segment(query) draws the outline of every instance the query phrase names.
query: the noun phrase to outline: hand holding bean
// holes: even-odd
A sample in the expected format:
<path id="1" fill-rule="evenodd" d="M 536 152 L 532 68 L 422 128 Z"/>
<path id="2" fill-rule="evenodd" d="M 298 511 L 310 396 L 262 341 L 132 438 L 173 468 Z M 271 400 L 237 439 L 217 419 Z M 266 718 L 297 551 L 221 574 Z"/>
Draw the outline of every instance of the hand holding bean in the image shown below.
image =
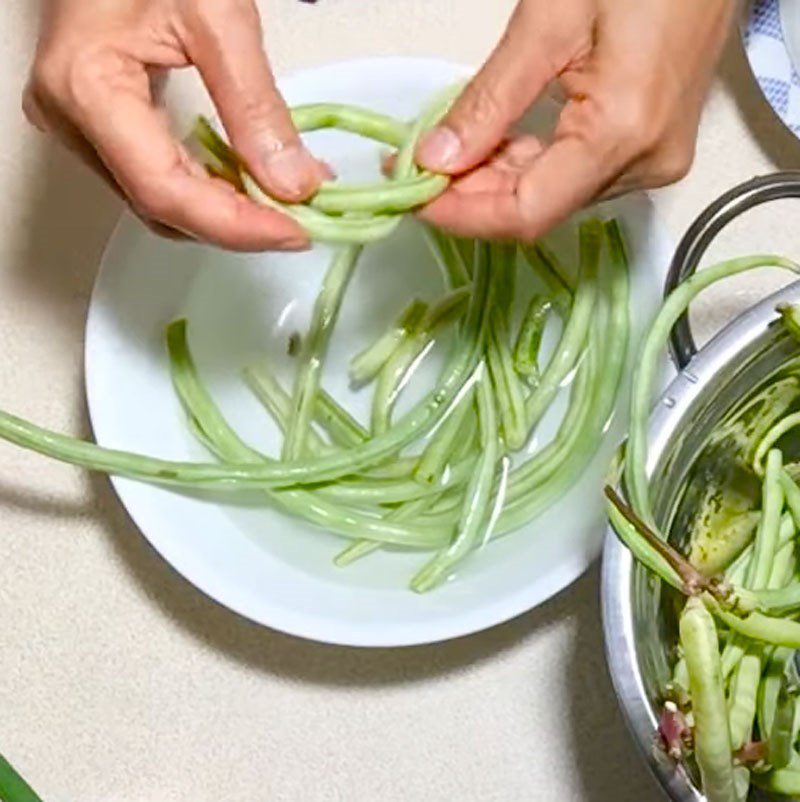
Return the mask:
<path id="1" fill-rule="evenodd" d="M 306 247 L 309 238 L 297 223 L 275 210 L 261 207 L 222 181 L 211 179 L 170 134 L 164 113 L 158 109 L 155 87 L 165 70 L 196 66 L 215 103 L 234 146 L 258 182 L 275 197 L 287 201 L 302 201 L 315 192 L 325 171 L 303 147 L 275 83 L 262 44 L 260 18 L 252 0 L 46 0 L 40 40 L 23 103 L 28 119 L 40 129 L 50 131 L 101 175 L 145 221 L 164 234 L 178 232 L 235 250 L 294 249 Z"/>
<path id="2" fill-rule="evenodd" d="M 691 164 L 702 105 L 735 8 L 728 0 L 564 0 L 520 0 L 502 39 L 478 75 L 470 83 L 440 127 L 423 140 L 417 152 L 418 163 L 433 171 L 461 177 L 448 192 L 423 210 L 424 219 L 460 235 L 528 239 L 536 237 L 588 203 L 635 189 L 663 186 L 683 177 Z M 567 99 L 551 143 L 546 144 L 532 136 L 509 137 L 512 129 L 553 80 L 559 83 Z"/>

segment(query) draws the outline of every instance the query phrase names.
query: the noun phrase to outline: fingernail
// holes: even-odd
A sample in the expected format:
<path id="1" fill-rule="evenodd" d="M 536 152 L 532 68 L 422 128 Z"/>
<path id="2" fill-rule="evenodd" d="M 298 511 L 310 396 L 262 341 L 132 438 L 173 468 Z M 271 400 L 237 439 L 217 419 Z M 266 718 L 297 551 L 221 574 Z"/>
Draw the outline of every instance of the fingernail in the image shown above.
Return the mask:
<path id="1" fill-rule="evenodd" d="M 268 188 L 289 200 L 301 200 L 308 196 L 315 188 L 317 184 L 318 169 L 314 159 L 302 146 L 293 144 L 280 149 L 273 151 L 268 155 L 265 161 L 265 169 L 269 182 Z"/>
<path id="2" fill-rule="evenodd" d="M 426 134 L 422 139 L 417 151 L 417 157 L 424 166 L 434 170 L 444 170 L 450 167 L 456 162 L 461 150 L 461 141 L 457 134 L 451 129 L 445 126 L 441 126 Z"/>
<path id="3" fill-rule="evenodd" d="M 288 238 L 280 242 L 280 250 L 297 252 L 310 250 L 312 246 L 310 242 L 307 238 Z"/>

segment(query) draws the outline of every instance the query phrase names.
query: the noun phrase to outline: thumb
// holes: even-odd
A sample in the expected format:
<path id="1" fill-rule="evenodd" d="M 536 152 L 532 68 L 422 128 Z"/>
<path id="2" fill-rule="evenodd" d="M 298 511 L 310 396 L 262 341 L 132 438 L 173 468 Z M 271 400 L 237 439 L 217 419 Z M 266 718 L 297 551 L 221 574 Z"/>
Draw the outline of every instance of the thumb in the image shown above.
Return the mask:
<path id="1" fill-rule="evenodd" d="M 320 166 L 303 145 L 292 121 L 290 113 L 276 86 L 263 46 L 260 21 L 254 4 L 248 0 L 235 4 L 231 13 L 231 3 L 202 3 L 190 25 L 189 56 L 199 71 L 219 112 L 234 149 L 241 155 L 253 176 L 263 188 L 280 199 L 295 202 L 303 200 L 315 192 L 323 176 Z"/>
<path id="2" fill-rule="evenodd" d="M 418 147 L 416 157 L 421 166 L 435 172 L 458 174 L 474 167 L 485 160 L 502 142 L 512 125 L 520 119 L 556 74 L 556 70 L 547 58 L 539 35 L 542 29 L 538 14 L 529 10 L 537 3 L 521 2 L 517 7 L 501 40 L 485 64 L 465 89 L 442 122 L 423 137 Z"/>

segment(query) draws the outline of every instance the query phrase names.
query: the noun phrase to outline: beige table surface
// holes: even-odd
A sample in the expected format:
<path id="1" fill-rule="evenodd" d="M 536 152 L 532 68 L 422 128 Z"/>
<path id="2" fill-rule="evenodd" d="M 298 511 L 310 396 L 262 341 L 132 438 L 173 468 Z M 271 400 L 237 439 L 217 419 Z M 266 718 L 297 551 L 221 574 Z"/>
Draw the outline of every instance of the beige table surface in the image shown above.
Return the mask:
<path id="1" fill-rule="evenodd" d="M 128 520 L 105 481 L 0 445 L 0 746 L 50 802 L 153 802 L 372 801 L 527 800 L 647 802 L 660 796 L 636 754 L 618 713 L 603 659 L 596 570 L 540 609 L 486 633 L 449 644 L 399 651 L 361 651 L 313 645 L 249 624 L 204 598 L 158 559 Z M 72 432 L 87 433 L 81 363 L 84 317 L 98 259 L 120 206 L 82 167 L 24 126 L 18 102 L 35 36 L 36 4 L 28 0 L 3 0 L 0 16 L 0 106 L 4 123 L 0 162 L 0 405 Z M 278 71 L 354 56 L 389 54 L 437 55 L 477 64 L 495 39 L 512 4 L 505 0 L 322 0 L 316 5 L 274 0 L 265 8 L 272 53 Z M 696 167 L 685 181 L 655 198 L 665 223 L 676 238 L 702 206 L 725 188 L 755 173 L 800 164 L 800 147 L 780 126 L 758 94 L 737 42 L 729 46 L 702 125 Z M 800 254 L 800 219 L 786 204 L 753 213 L 724 237 L 716 252 L 741 253 L 769 248 Z M 769 276 L 729 285 L 699 308 L 706 332 L 775 284 Z"/>

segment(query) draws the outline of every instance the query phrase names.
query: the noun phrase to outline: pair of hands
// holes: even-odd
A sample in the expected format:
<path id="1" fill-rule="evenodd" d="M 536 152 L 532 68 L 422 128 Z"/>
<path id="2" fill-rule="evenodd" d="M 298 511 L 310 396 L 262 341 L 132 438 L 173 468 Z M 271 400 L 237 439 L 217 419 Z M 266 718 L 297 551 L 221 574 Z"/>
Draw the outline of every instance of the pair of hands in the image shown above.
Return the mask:
<path id="1" fill-rule="evenodd" d="M 493 238 L 533 239 L 592 201 L 636 189 L 662 186 L 683 177 L 692 161 L 700 113 L 735 5 L 729 0 L 520 0 L 501 41 L 440 126 L 422 139 L 416 157 L 421 166 L 456 177 L 450 189 L 420 212 L 421 217 L 457 234 Z M 303 146 L 275 84 L 262 43 L 262 28 L 254 0 L 46 0 L 40 40 L 22 107 L 33 125 L 54 134 L 108 182 L 153 229 L 169 236 L 188 236 L 234 250 L 293 250 L 308 247 L 307 236 L 295 222 L 276 211 L 258 206 L 223 182 L 209 177 L 170 133 L 166 116 L 158 104 L 158 86 L 166 70 L 194 65 L 201 74 L 233 145 L 269 194 L 294 203 L 310 197 L 329 173 Z M 513 127 L 554 79 L 567 99 L 551 142 L 512 133 Z"/>

